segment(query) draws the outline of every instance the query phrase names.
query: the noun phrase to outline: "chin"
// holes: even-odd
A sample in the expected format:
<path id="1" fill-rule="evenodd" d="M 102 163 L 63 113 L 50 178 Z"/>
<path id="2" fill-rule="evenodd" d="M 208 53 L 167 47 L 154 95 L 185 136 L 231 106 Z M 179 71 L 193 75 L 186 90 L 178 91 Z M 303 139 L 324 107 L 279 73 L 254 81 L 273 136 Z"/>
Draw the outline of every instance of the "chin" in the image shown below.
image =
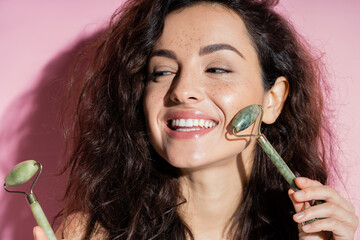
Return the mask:
<path id="1" fill-rule="evenodd" d="M 208 169 L 225 165 L 235 162 L 237 158 L 237 156 L 235 155 L 227 158 L 212 158 L 208 156 L 203 158 L 194 158 L 190 157 L 186 158 L 185 157 L 180 159 L 174 158 L 170 158 L 170 160 L 166 160 L 169 164 L 181 170 L 183 170 L 183 172 L 195 172 L 193 171 Z"/>
<path id="2" fill-rule="evenodd" d="M 205 165 L 208 165 L 209 163 L 203 159 L 181 158 L 183 159 L 176 159 L 166 160 L 168 163 L 174 167 L 181 169 L 193 169 L 200 168 Z"/>

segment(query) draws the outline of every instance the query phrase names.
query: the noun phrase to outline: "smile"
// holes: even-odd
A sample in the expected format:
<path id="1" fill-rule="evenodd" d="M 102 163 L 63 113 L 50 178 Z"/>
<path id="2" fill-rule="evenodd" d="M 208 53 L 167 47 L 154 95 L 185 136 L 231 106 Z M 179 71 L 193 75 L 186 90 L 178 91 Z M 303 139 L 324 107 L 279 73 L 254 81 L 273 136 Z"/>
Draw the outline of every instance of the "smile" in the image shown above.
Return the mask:
<path id="1" fill-rule="evenodd" d="M 215 127 L 216 125 L 216 123 L 214 121 L 205 119 L 173 119 L 169 121 L 170 128 L 173 130 L 178 131 L 198 131 L 206 129 Z"/>

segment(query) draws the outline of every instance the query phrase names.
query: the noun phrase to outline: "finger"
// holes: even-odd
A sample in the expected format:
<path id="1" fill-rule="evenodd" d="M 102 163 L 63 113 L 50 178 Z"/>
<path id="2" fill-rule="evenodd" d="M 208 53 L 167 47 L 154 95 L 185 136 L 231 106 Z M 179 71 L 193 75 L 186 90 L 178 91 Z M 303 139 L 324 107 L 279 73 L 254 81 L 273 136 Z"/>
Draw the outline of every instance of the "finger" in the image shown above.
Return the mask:
<path id="1" fill-rule="evenodd" d="M 340 195 L 332 188 L 328 186 L 317 186 L 315 187 L 311 187 L 305 188 L 293 194 L 293 197 L 295 201 L 299 202 L 303 201 L 322 200 L 340 205 L 348 211 L 350 212 L 354 212 L 355 211 L 354 206 Z"/>
<path id="2" fill-rule="evenodd" d="M 299 202 L 294 199 L 293 194 L 296 192 L 292 189 L 293 188 L 289 189 L 288 193 L 289 197 L 291 200 L 295 210 L 295 212 L 299 212 L 303 210 L 304 208 L 304 202 Z"/>
<path id="3" fill-rule="evenodd" d="M 295 181 L 296 187 L 297 185 L 300 189 L 309 187 L 314 186 L 323 186 L 323 184 L 316 180 L 314 180 L 304 177 L 297 177 L 296 179 L 295 177 Z"/>
<path id="4" fill-rule="evenodd" d="M 47 238 L 44 232 L 41 228 L 42 227 L 37 226 L 33 228 L 33 232 L 34 238 L 36 240 L 47 240 Z"/>
<path id="5" fill-rule="evenodd" d="M 354 228 L 356 228 L 357 224 L 357 218 L 355 214 L 350 213 L 346 210 L 340 206 L 335 204 L 326 202 L 326 203 L 319 205 L 318 205 L 311 207 L 299 212 L 293 216 L 294 221 L 300 223 L 308 221 L 317 218 L 331 218 L 336 219 L 343 222 L 348 225 Z"/>
<path id="6" fill-rule="evenodd" d="M 324 185 L 315 180 L 312 180 L 308 178 L 303 177 L 299 177 L 295 179 L 295 182 L 298 187 L 300 187 L 300 190 L 303 189 L 311 187 L 320 187 Z M 302 192 L 301 192 L 297 194 L 295 195 L 297 196 L 302 194 Z M 297 201 L 299 200 L 297 199 L 293 197 L 294 200 Z M 306 202 L 301 200 L 301 201 L 298 202 Z M 309 199 L 312 200 L 314 199 Z M 295 191 L 294 192 L 295 194 Z"/>
<path id="7" fill-rule="evenodd" d="M 318 220 L 309 224 L 302 226 L 302 230 L 307 233 L 312 233 L 324 231 L 328 231 L 332 232 L 335 239 L 353 239 L 354 237 L 355 230 L 350 226 L 338 220 L 331 218 L 328 218 L 324 219 Z"/>
<path id="8" fill-rule="evenodd" d="M 344 208 L 350 212 L 354 212 L 355 210 L 354 206 L 348 201 L 339 194 L 332 188 L 330 186 L 322 185 L 320 182 L 306 178 L 302 177 L 295 179 L 296 183 L 301 190 L 293 194 L 293 198 L 298 202 L 305 201 L 310 201 L 314 199 L 317 200 L 324 200 L 330 202 L 337 203 L 341 204 Z"/>

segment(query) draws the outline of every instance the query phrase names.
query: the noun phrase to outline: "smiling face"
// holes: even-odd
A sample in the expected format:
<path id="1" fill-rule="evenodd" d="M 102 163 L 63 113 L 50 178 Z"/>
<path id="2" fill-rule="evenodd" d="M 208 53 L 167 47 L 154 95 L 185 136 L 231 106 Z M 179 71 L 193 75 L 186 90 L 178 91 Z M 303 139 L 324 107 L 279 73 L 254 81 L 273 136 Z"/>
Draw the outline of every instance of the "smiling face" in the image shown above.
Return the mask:
<path id="1" fill-rule="evenodd" d="M 170 13 L 166 18 L 163 33 L 154 48 L 148 66 L 149 78 L 145 89 L 144 108 L 149 136 L 152 144 L 156 151 L 173 166 L 184 169 L 195 169 L 236 160 L 239 156 L 250 161 L 254 147 L 254 140 L 244 139 L 238 139 L 231 135 L 230 123 L 238 111 L 251 104 L 258 104 L 262 105 L 266 98 L 266 93 L 262 85 L 261 72 L 256 52 L 253 47 L 242 19 L 234 12 L 220 5 L 203 3 Z M 241 133 L 249 133 L 256 128 L 251 127 Z"/>

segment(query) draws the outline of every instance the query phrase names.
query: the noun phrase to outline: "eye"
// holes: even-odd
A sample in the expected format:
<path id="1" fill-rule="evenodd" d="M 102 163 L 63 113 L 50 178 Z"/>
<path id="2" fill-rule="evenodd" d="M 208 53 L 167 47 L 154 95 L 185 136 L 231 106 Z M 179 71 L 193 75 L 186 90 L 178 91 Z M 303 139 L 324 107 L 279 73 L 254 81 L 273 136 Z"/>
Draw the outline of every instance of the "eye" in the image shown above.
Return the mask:
<path id="1" fill-rule="evenodd" d="M 206 72 L 211 73 L 219 74 L 226 73 L 231 73 L 232 71 L 227 69 L 221 68 L 208 68 L 206 71 Z"/>
<path id="2" fill-rule="evenodd" d="M 150 79 L 154 81 L 159 80 L 157 79 L 162 78 L 173 74 L 173 72 L 169 71 L 153 71 L 150 76 Z"/>
<path id="3" fill-rule="evenodd" d="M 150 75 L 155 78 L 158 77 L 164 76 L 172 74 L 170 71 L 155 71 Z"/>

